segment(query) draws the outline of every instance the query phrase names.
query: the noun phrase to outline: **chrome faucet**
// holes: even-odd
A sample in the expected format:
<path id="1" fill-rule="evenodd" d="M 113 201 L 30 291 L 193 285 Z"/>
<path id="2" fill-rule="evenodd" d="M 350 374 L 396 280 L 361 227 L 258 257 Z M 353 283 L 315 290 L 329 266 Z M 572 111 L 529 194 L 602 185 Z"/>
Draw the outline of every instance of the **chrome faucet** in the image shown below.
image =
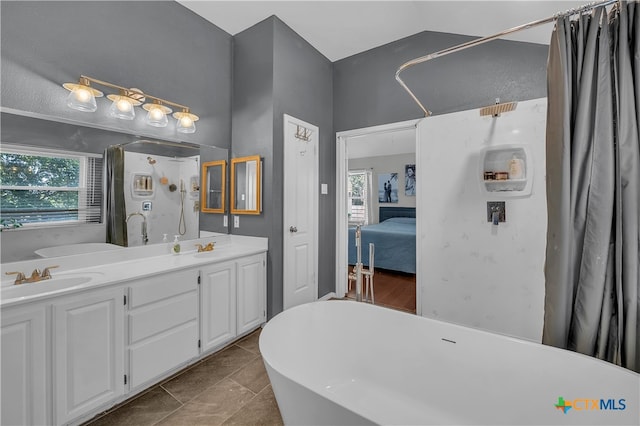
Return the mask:
<path id="1" fill-rule="evenodd" d="M 141 233 L 142 237 L 143 245 L 146 245 L 148 241 L 146 216 L 143 214 L 139 212 L 136 212 L 129 214 L 126 219 L 127 224 L 129 220 L 132 216 L 138 215 L 142 217 L 143 221 L 141 227 Z"/>

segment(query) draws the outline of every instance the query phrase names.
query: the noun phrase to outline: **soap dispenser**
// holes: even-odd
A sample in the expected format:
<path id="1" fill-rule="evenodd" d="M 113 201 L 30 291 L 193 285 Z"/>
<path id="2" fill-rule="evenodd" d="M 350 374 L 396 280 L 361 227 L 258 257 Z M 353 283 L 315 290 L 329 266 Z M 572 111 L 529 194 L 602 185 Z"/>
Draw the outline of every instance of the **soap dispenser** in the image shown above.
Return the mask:
<path id="1" fill-rule="evenodd" d="M 179 254 L 181 249 L 180 244 L 178 240 L 179 236 L 178 235 L 174 235 L 174 240 L 172 244 L 172 247 L 171 252 L 174 254 Z"/>
<path id="2" fill-rule="evenodd" d="M 169 234 L 164 233 L 163 236 L 162 243 L 167 249 L 169 253 L 173 253 L 172 252 L 173 243 L 169 243 L 169 241 L 167 235 Z"/>

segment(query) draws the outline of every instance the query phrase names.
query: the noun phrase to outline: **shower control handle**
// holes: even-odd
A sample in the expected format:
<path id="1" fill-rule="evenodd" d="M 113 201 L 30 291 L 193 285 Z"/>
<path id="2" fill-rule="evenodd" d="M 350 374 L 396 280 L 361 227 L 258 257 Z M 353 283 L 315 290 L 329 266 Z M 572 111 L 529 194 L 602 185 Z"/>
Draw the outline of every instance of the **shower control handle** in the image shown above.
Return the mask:
<path id="1" fill-rule="evenodd" d="M 293 226 L 290 226 L 289 231 L 292 233 L 296 233 L 297 231 L 297 227 Z"/>

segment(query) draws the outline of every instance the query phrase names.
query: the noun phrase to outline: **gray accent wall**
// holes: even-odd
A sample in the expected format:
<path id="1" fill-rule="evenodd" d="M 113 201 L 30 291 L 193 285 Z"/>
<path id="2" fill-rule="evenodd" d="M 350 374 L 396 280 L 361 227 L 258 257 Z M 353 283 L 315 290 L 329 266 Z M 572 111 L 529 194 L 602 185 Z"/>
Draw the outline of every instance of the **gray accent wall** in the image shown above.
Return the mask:
<path id="1" fill-rule="evenodd" d="M 122 1 L 1 1 L 0 5 L 1 25 L 1 99 L 3 110 L 79 125 L 79 127 L 63 124 L 54 127 L 52 122 L 43 121 L 35 125 L 25 124 L 25 133 L 14 132 L 16 126 L 6 126 L 8 114 L 3 114 L 2 141 L 39 146 L 50 146 L 76 151 L 99 153 L 107 146 L 139 137 L 192 142 L 229 149 L 231 144 L 231 126 L 232 36 L 175 2 L 159 1 L 130 2 Z M 170 118 L 167 128 L 153 128 L 144 122 L 145 112 L 138 107 L 134 121 L 123 121 L 108 116 L 109 99 L 97 98 L 98 111 L 91 113 L 72 110 L 65 105 L 68 91 L 61 86 L 64 82 L 75 82 L 81 74 L 127 87 L 137 87 L 152 95 L 189 106 L 200 117 L 195 134 L 178 134 L 175 129 L 175 120 Z M 75 243 L 105 241 L 104 226 L 62 227 L 36 233 L 23 231 L 3 235 L 3 254 L 19 240 L 21 247 L 42 247 Z M 223 231 L 221 215 L 200 214 L 200 226 L 202 230 Z M 14 117 L 10 120 L 37 123 L 35 119 Z M 82 126 L 96 127 L 114 132 L 97 132 Z M 115 93 L 103 87 L 95 87 L 107 93 Z"/>
<path id="2" fill-rule="evenodd" d="M 1 100 L 4 111 L 18 111 L 33 115 L 140 136 L 168 140 L 181 140 L 230 149 L 231 156 L 260 155 L 263 159 L 263 214 L 256 216 L 242 215 L 239 229 L 230 228 L 231 233 L 269 237 L 267 317 L 280 313 L 283 301 L 283 113 L 319 126 L 319 182 L 328 184 L 329 195 L 319 195 L 319 297 L 335 289 L 336 182 L 335 177 L 335 132 L 413 119 L 424 115 L 394 79 L 395 70 L 405 61 L 470 40 L 472 37 L 426 31 L 333 63 L 274 15 L 233 37 L 176 2 L 160 1 L 31 2 L 1 1 L 0 5 L 1 25 Z M 415 67 L 402 74 L 409 85 L 436 115 L 492 104 L 497 96 L 503 101 L 532 99 L 546 96 L 546 74 L 547 46 L 506 41 L 497 41 Z M 151 94 L 190 106 L 201 117 L 194 135 L 177 134 L 173 128 L 157 129 L 143 124 L 144 114 L 138 113 L 135 122 L 123 122 L 107 116 L 108 100 L 98 99 L 99 111 L 91 115 L 66 108 L 66 91 L 60 84 L 77 80 L 80 74 L 143 90 Z M 45 245 L 53 239 L 62 243 L 99 241 L 96 231 L 76 229 L 66 235 L 39 235 L 34 243 Z M 73 134 L 58 137 L 49 144 L 93 152 L 102 151 Z M 208 224 L 221 222 L 221 215 L 201 215 L 201 228 L 207 230 Z M 29 238 L 26 233 L 14 233 Z"/>
<path id="3" fill-rule="evenodd" d="M 1 19 L 1 75 L 2 107 L 143 136 L 164 139 L 176 139 L 230 149 L 231 115 L 231 36 L 176 2 L 158 1 L 2 1 L 0 5 Z M 152 95 L 188 106 L 200 117 L 195 134 L 178 134 L 172 117 L 167 128 L 156 128 L 146 125 L 144 111 L 138 108 L 133 122 L 108 117 L 109 99 L 98 97 L 98 111 L 91 113 L 72 110 L 65 105 L 68 91 L 61 86 L 64 82 L 76 82 L 81 74 L 126 87 L 136 87 Z M 100 86 L 95 87 L 110 94 L 115 92 Z"/>
<path id="4" fill-rule="evenodd" d="M 262 216 L 244 215 L 240 217 L 240 228 L 231 230 L 234 234 L 255 235 L 269 237 L 268 271 L 268 295 L 267 306 L 269 319 L 283 309 L 283 140 L 283 115 L 288 114 L 319 127 L 319 181 L 335 189 L 335 142 L 332 120 L 332 63 L 279 19 L 273 16 L 234 36 L 234 75 L 232 155 L 236 157 L 260 154 L 264 161 L 263 185 L 264 203 Z M 319 201 L 319 265 L 318 292 L 320 297 L 335 290 L 335 194 L 332 190 L 329 195 L 321 195 Z"/>
<path id="5" fill-rule="evenodd" d="M 482 107 L 494 103 L 496 98 L 500 98 L 501 102 L 526 100 L 546 97 L 546 70 L 548 46 L 536 44 L 501 40 L 487 43 L 417 65 L 404 71 L 401 77 L 425 106 L 436 115 Z M 362 53 L 334 62 L 334 127 L 336 132 L 425 117 L 424 113 L 395 79 L 395 72 L 404 62 L 475 39 L 464 35 L 425 31 Z"/>

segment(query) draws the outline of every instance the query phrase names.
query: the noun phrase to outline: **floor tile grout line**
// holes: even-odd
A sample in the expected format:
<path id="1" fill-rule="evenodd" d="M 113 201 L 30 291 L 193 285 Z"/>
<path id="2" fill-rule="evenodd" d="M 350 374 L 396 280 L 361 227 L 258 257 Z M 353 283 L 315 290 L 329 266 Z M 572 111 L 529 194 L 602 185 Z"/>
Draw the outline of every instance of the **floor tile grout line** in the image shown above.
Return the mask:
<path id="1" fill-rule="evenodd" d="M 253 396 L 247 402 L 243 404 L 235 411 L 228 417 L 223 420 L 221 424 L 223 424 L 234 416 L 242 410 L 257 397 L 257 394 L 254 393 L 249 389 L 253 394 Z"/>
<path id="2" fill-rule="evenodd" d="M 183 402 L 177 397 L 167 389 L 164 387 L 164 383 L 163 385 L 159 385 L 160 389 L 161 388 L 174 399 L 181 404 L 182 407 L 185 403 Z"/>
<path id="3" fill-rule="evenodd" d="M 150 426 L 154 426 L 158 424 L 166 419 L 170 416 L 172 415 L 183 408 L 184 408 L 185 404 L 181 404 L 181 405 L 172 411 L 168 413 L 163 417 L 157 421 L 151 424 L 153 425 Z"/>
<path id="4" fill-rule="evenodd" d="M 191 402 L 212 387 L 218 384 L 224 380 L 229 379 L 237 383 L 237 382 L 230 377 L 248 365 L 260 356 L 256 356 L 243 365 L 232 371 L 227 375 L 222 377 L 222 378 L 209 386 L 205 388 L 200 392 L 184 402 L 180 400 L 167 391 L 167 392 L 179 402 L 183 404 L 183 405 L 189 402 Z M 174 377 L 174 378 L 181 377 L 181 374 Z M 167 390 L 163 386 L 166 382 L 162 385 L 163 390 Z M 246 351 L 252 354 L 254 352 Z M 229 348 L 233 346 L 235 345 L 230 345 Z"/>
<path id="5" fill-rule="evenodd" d="M 231 418 L 243 409 L 257 397 L 258 393 L 255 392 L 232 379 L 225 376 L 225 380 L 227 378 L 234 383 L 238 385 L 252 394 L 250 399 L 240 406 L 237 410 L 233 411 L 230 415 L 224 418 L 221 423 L 222 424 Z M 196 397 L 189 401 L 189 404 L 207 406 L 212 405 L 209 404 L 198 402 L 193 401 Z M 155 425 L 167 418 L 170 415 L 174 413 L 185 406 L 184 404 L 154 424 Z M 213 385 L 206 389 L 208 389 L 216 385 Z"/>
<path id="6" fill-rule="evenodd" d="M 202 392 L 189 400 L 188 404 L 192 405 L 209 406 L 213 404 L 210 404 L 194 401 L 197 397 L 204 393 L 211 388 L 219 384 L 224 380 L 228 379 L 242 388 L 248 391 L 252 394 L 251 398 L 230 415 L 223 420 L 222 423 L 230 418 L 238 412 L 243 408 L 257 396 L 257 393 L 243 385 L 237 382 L 229 377 L 225 377 L 214 384 L 208 387 Z M 181 405 L 151 425 L 153 426 L 158 424 L 186 406 L 188 403 L 181 403 Z M 167 393 L 173 396 L 168 390 Z M 180 402 L 177 398 L 175 399 Z"/>
<path id="7" fill-rule="evenodd" d="M 234 379 L 230 377 L 229 376 L 229 380 L 230 380 L 243 388 L 248 390 L 254 394 L 254 396 L 258 394 L 260 392 L 256 392 L 249 388 L 244 385 L 243 385 Z"/>
<path id="8" fill-rule="evenodd" d="M 256 397 L 257 393 L 242 385 L 230 377 L 247 366 L 252 362 L 261 357 L 259 348 L 257 353 L 238 344 L 250 338 L 254 334 L 260 329 L 256 329 L 242 338 L 240 341 L 232 343 L 208 355 L 202 359 L 182 370 L 177 372 L 156 384 L 134 396 L 129 400 L 122 401 L 121 403 L 105 411 L 101 414 L 87 421 L 84 425 L 89 425 L 122 409 L 134 402 L 134 401 L 156 389 L 160 390 L 168 395 L 181 405 L 153 424 L 154 425 L 162 421 L 180 409 L 210 388 L 218 384 L 223 380 L 227 378 L 235 383 L 248 390 L 253 394 L 251 401 Z M 207 362 L 226 351 L 230 349 L 234 346 L 254 356 L 243 364 L 210 386 L 187 401 L 183 402 L 179 399 L 166 388 L 164 386 L 171 381 L 182 376 L 198 366 Z"/>
<path id="9" fill-rule="evenodd" d="M 89 425 L 94 423 L 101 419 L 110 415 L 126 407 L 148 394 L 161 387 L 159 384 L 144 390 L 128 399 L 124 400 L 101 413 L 97 415 L 93 418 L 81 424 L 83 425 Z M 176 399 L 177 403 L 181 403 L 180 401 Z M 162 391 L 166 391 L 163 387 Z"/>

